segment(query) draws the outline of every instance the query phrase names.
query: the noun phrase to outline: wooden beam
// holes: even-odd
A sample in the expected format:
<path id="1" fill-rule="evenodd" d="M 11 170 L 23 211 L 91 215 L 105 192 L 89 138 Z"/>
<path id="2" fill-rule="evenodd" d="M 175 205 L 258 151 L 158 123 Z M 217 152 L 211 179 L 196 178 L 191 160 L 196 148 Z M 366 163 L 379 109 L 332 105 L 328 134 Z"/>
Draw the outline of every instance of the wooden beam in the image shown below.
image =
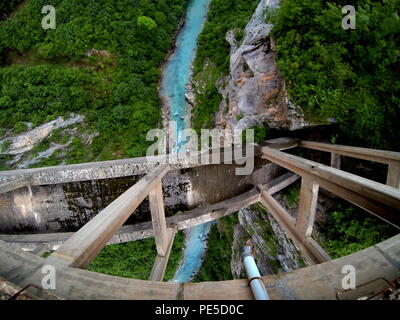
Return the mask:
<path id="1" fill-rule="evenodd" d="M 316 210 L 318 199 L 319 185 L 315 182 L 311 176 L 303 176 L 300 194 L 300 200 L 297 220 L 296 227 L 300 234 L 306 237 L 311 237 L 313 229 L 315 218 Z"/>
<path id="2" fill-rule="evenodd" d="M 320 256 L 321 257 L 326 261 L 328 261 L 332 260 L 328 253 L 325 251 L 313 237 L 307 237 L 307 240 L 308 242 Z"/>
<path id="3" fill-rule="evenodd" d="M 6 193 L 9 192 L 25 187 L 29 186 L 29 180 L 25 178 L 20 178 L 22 179 L 19 179 L 5 183 L 0 185 L 0 194 Z"/>
<path id="4" fill-rule="evenodd" d="M 70 238 L 52 254 L 52 257 L 63 260 L 71 266 L 79 268 L 86 268 L 93 260 L 112 237 L 116 231 L 120 228 L 133 212 L 149 194 L 159 181 L 169 170 L 169 166 L 164 164 L 159 166 L 152 171 L 124 193 L 96 216 Z"/>
<path id="5" fill-rule="evenodd" d="M 344 156 L 352 157 L 387 164 L 391 161 L 400 161 L 400 153 L 396 152 L 364 148 L 332 144 L 307 141 L 302 140 L 299 144 L 300 147 L 316 150 L 334 153 Z"/>
<path id="6" fill-rule="evenodd" d="M 387 185 L 393 187 L 397 189 L 400 189 L 400 163 L 399 161 L 393 162 L 390 162 L 388 166 Z"/>
<path id="7" fill-rule="evenodd" d="M 149 199 L 152 222 L 157 250 L 158 256 L 164 256 L 166 255 L 169 243 L 168 242 L 168 238 L 166 222 L 164 208 L 163 196 L 162 183 L 160 178 L 156 184 L 154 188 L 150 191 L 149 195 Z"/>
<path id="8" fill-rule="evenodd" d="M 288 172 L 275 179 L 271 182 L 264 186 L 259 186 L 265 190 L 266 190 L 272 195 L 281 191 L 295 182 L 300 178 L 300 176 L 291 172 Z"/>
<path id="9" fill-rule="evenodd" d="M 264 185 L 255 187 L 249 191 L 218 203 L 201 207 L 184 212 L 178 213 L 176 215 L 166 218 L 166 222 L 168 227 L 175 225 L 181 230 L 196 226 L 207 222 L 216 220 L 256 203 L 260 201 L 260 189 L 265 189 L 271 194 L 277 193 L 292 183 L 299 179 L 299 175 L 289 172 Z M 64 233 L 13 235 L 0 234 L 0 240 L 17 243 L 29 246 L 33 243 L 39 242 L 48 245 L 50 247 L 55 245 L 59 246 L 61 242 L 65 242 L 74 234 L 73 232 Z M 117 231 L 108 244 L 112 244 L 133 241 L 148 238 L 154 236 L 154 230 L 151 222 L 146 222 L 134 225 L 124 225 Z"/>
<path id="10" fill-rule="evenodd" d="M 341 155 L 340 155 L 336 153 L 331 153 L 331 167 L 333 167 L 337 169 L 340 169 L 341 167 Z"/>
<path id="11" fill-rule="evenodd" d="M 322 187 L 362 208 L 376 215 L 395 226 L 400 227 L 400 191 L 377 182 L 372 181 L 355 175 L 308 160 L 268 148 L 263 148 L 263 157 L 302 176 L 312 175 L 314 180 Z"/>
<path id="12" fill-rule="evenodd" d="M 295 148 L 298 146 L 300 140 L 286 137 L 282 137 L 280 138 L 272 139 L 268 140 L 261 144 L 262 146 L 266 146 L 277 150 L 285 150 Z"/>
<path id="13" fill-rule="evenodd" d="M 300 234 L 295 225 L 295 219 L 289 215 L 286 211 L 267 191 L 263 191 L 261 195 L 260 201 L 267 209 L 282 228 L 287 236 L 292 239 L 295 245 L 300 251 L 309 265 L 318 264 L 327 261 L 328 256 L 325 254 L 321 254 L 321 251 L 315 248 L 304 235 Z"/>
<path id="14" fill-rule="evenodd" d="M 167 231 L 167 239 L 168 243 L 167 244 L 167 248 L 164 256 L 157 255 L 155 262 L 153 265 L 149 278 L 150 281 L 163 281 L 165 273 L 168 263 L 171 251 L 173 246 L 174 240 L 176 233 L 177 230 L 173 228 L 169 228 Z"/>

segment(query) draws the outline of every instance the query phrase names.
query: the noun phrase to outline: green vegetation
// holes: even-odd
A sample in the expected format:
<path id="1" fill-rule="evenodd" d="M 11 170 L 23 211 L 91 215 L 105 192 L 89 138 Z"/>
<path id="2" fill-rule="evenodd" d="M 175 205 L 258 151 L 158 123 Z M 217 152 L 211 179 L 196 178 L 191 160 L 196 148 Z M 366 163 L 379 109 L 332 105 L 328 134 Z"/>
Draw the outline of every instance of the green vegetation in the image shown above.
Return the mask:
<path id="1" fill-rule="evenodd" d="M 273 273 L 278 273 L 282 268 L 281 264 L 277 258 L 279 253 L 280 245 L 277 238 L 267 214 L 268 210 L 267 210 L 262 203 L 258 203 L 250 206 L 251 210 L 258 212 L 260 219 L 255 221 L 251 225 L 247 225 L 245 228 L 248 233 L 253 237 L 257 231 L 257 236 L 263 239 L 265 247 L 267 248 L 267 251 L 263 253 L 267 255 L 266 259 Z"/>
<path id="2" fill-rule="evenodd" d="M 11 142 L 9 141 L 5 141 L 1 143 L 0 144 L 0 153 L 3 153 L 8 151 L 11 145 Z"/>
<path id="3" fill-rule="evenodd" d="M 342 25 L 342 7 L 348 3 L 342 0 L 283 0 L 278 12 L 267 12 L 267 16 L 275 24 L 272 34 L 276 41 L 277 60 L 279 68 L 286 80 L 289 93 L 292 99 L 305 110 L 310 117 L 321 119 L 333 117 L 338 120 L 342 133 L 358 144 L 395 150 L 400 150 L 400 132 L 397 127 L 400 120 L 400 56 L 399 52 L 400 42 L 400 2 L 396 0 L 360 0 L 355 2 L 357 23 L 355 30 L 343 30 Z"/>
<path id="4" fill-rule="evenodd" d="M 290 206 L 297 206 L 299 203 L 300 195 L 301 183 L 299 182 L 297 182 L 284 190 L 282 193 L 284 198 Z"/>
<path id="5" fill-rule="evenodd" d="M 48 251 L 44 253 L 41 257 L 43 258 L 47 258 L 55 251 Z"/>
<path id="6" fill-rule="evenodd" d="M 222 218 L 218 221 L 218 225 L 213 225 L 209 234 L 208 247 L 206 252 L 205 259 L 199 272 L 194 281 L 196 282 L 209 281 L 213 281 L 232 280 L 233 278 L 231 272 L 231 261 L 232 251 L 231 247 L 233 239 L 233 226 L 238 223 L 238 219 L 237 214 L 232 214 L 232 215 Z"/>
<path id="7" fill-rule="evenodd" d="M 149 30 L 155 29 L 157 26 L 156 22 L 152 19 L 148 17 L 144 16 L 139 16 L 137 20 L 137 26 L 140 28 L 145 28 Z"/>
<path id="8" fill-rule="evenodd" d="M 91 264 L 88 269 L 90 271 L 122 277 L 147 280 L 149 276 L 157 254 L 155 242 L 154 238 L 150 238 L 133 242 L 106 246 Z M 178 266 L 182 259 L 184 243 L 184 237 L 182 232 L 178 232 L 175 237 L 175 239 L 164 278 L 165 281 L 171 280 L 173 277 Z"/>
<path id="9" fill-rule="evenodd" d="M 230 45 L 225 39 L 226 33 L 230 30 L 239 29 L 236 33 L 236 39 L 242 39 L 244 35 L 242 31 L 250 19 L 259 1 L 255 0 L 212 0 L 207 22 L 198 40 L 198 49 L 194 65 L 194 80 L 204 82 L 205 88 L 201 95 L 196 95 L 196 106 L 193 111 L 192 123 L 195 130 L 199 130 L 202 128 L 213 128 L 214 114 L 217 111 L 222 98 L 218 91 L 216 84 L 217 79 L 222 75 L 227 74 L 229 70 L 230 50 Z"/>
<path id="10" fill-rule="evenodd" d="M 329 219 L 324 233 L 326 238 L 322 244 L 325 248 L 332 258 L 337 258 L 351 254 L 374 245 L 396 235 L 398 231 L 397 229 L 370 214 L 355 207 L 348 207 L 338 206 L 337 210 L 329 212 L 330 219 Z"/>
<path id="11" fill-rule="evenodd" d="M 161 125 L 160 104 L 157 89 L 160 72 L 160 66 L 172 44 L 173 36 L 184 13 L 188 0 L 89 0 L 85 1 L 73 0 L 36 0 L 27 2 L 16 15 L 0 23 L 0 71 L 0 128 L 13 128 L 18 132 L 25 130 L 24 122 L 31 122 L 36 126 L 71 112 L 84 114 L 87 130 L 100 133 L 89 147 L 77 141 L 72 143 L 67 155 L 67 163 L 140 156 L 144 155 L 149 143 L 145 142 L 147 131 Z M 46 5 L 52 5 L 56 8 L 57 30 L 44 30 L 41 26 L 43 15 L 40 10 Z"/>
<path id="12" fill-rule="evenodd" d="M 88 268 L 89 271 L 122 277 L 137 279 L 147 280 L 149 276 L 157 254 L 154 238 L 146 239 L 127 243 L 110 245 L 106 246 L 95 259 Z M 168 281 L 172 279 L 183 257 L 184 237 L 182 232 L 178 232 L 175 237 L 173 246 L 163 281 Z M 54 251 L 48 251 L 42 255 L 43 259 L 49 257 Z"/>

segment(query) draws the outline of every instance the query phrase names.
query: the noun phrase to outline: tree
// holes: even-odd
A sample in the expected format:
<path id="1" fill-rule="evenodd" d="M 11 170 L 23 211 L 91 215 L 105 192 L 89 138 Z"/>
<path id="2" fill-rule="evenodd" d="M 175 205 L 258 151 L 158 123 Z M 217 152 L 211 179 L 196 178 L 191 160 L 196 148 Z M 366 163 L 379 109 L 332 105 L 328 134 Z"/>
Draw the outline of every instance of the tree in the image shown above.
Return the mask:
<path id="1" fill-rule="evenodd" d="M 137 20 L 137 26 L 141 28 L 144 28 L 150 30 L 157 28 L 157 24 L 156 23 L 153 19 L 146 16 L 139 16 Z"/>

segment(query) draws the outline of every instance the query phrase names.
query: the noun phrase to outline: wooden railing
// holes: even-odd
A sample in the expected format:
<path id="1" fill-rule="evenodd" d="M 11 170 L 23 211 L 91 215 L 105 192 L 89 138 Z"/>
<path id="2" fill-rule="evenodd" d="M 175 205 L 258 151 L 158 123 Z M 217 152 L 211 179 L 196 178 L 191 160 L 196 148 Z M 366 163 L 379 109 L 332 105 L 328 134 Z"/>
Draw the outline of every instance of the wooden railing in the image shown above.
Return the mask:
<path id="1" fill-rule="evenodd" d="M 388 182 L 397 185 L 398 169 L 400 157 L 398 153 L 365 149 L 302 141 L 298 146 L 331 152 L 333 167 L 328 166 L 279 151 L 297 146 L 292 140 L 279 139 L 280 147 L 275 148 L 267 146 L 260 149 L 262 157 L 293 172 L 285 174 L 271 184 L 258 186 L 258 195 L 251 194 L 250 203 L 261 201 L 302 253 L 308 264 L 315 264 L 330 260 L 329 256 L 312 237 L 319 191 L 321 187 L 354 204 L 368 211 L 396 227 L 400 227 L 400 190 L 340 170 L 340 156 L 350 156 L 389 164 L 389 173 Z M 149 280 L 162 282 L 178 225 L 169 225 L 166 221 L 163 202 L 162 179 L 170 169 L 169 165 L 160 164 L 148 174 L 114 201 L 72 236 L 54 252 L 50 259 L 54 259 L 71 267 L 80 268 L 87 268 L 98 254 L 146 197 L 149 197 L 151 216 L 157 251 L 157 256 Z M 295 219 L 273 198 L 273 195 L 297 180 L 300 176 L 302 180 L 298 213 Z M 236 203 L 227 203 L 223 206 L 217 205 L 218 210 L 206 208 L 201 213 L 206 216 L 208 210 L 213 211 L 204 219 L 216 219 L 238 209 Z M 19 183 L 6 188 L 18 187 Z"/>
<path id="2" fill-rule="evenodd" d="M 169 166 L 164 164 L 157 167 L 114 201 L 84 226 L 55 251 L 52 255 L 52 259 L 58 259 L 65 262 L 71 267 L 82 268 L 87 268 L 116 232 L 125 222 L 146 197 L 149 196 L 150 207 L 158 256 L 154 265 L 150 280 L 157 280 L 162 281 L 174 238 L 175 234 L 175 229 L 167 229 L 164 210 L 161 179 L 166 175 L 169 170 Z"/>
<path id="3" fill-rule="evenodd" d="M 350 173 L 273 149 L 266 147 L 262 149 L 262 157 L 271 161 L 301 176 L 302 179 L 298 214 L 296 219 L 289 215 L 285 210 L 266 190 L 262 190 L 261 200 L 267 208 L 308 259 L 309 263 L 319 263 L 329 260 L 329 256 L 312 237 L 319 189 L 321 187 L 370 212 L 396 227 L 400 227 L 400 191 L 388 186 L 355 175 Z M 301 146 L 318 148 L 322 149 L 324 144 L 312 145 L 302 141 Z M 342 149 L 324 148 L 326 150 L 344 153 Z M 399 154 L 393 153 L 390 161 L 397 158 Z M 347 151 L 345 155 L 351 155 Z"/>
<path id="4" fill-rule="evenodd" d="M 299 144 L 300 147 L 308 148 L 309 149 L 323 151 L 331 153 L 331 166 L 340 169 L 341 163 L 341 156 L 351 157 L 386 164 L 388 164 L 387 185 L 395 188 L 400 189 L 400 153 L 396 152 L 363 148 L 331 144 L 306 141 L 301 141 Z"/>

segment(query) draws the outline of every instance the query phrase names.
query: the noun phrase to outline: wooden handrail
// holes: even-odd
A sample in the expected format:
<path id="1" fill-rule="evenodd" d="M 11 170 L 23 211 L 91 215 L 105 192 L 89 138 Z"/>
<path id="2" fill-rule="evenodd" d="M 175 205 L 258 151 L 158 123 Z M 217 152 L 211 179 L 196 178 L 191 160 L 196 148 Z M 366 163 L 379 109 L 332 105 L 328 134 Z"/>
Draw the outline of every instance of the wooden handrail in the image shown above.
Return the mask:
<path id="1" fill-rule="evenodd" d="M 379 150 L 357 147 L 348 146 L 332 144 L 307 141 L 302 140 L 304 141 L 300 141 L 299 146 L 310 149 L 328 152 L 345 156 L 382 163 L 388 164 L 392 161 L 400 161 L 400 153 L 391 151 Z"/>
<path id="2" fill-rule="evenodd" d="M 400 153 L 398 152 L 379 150 L 356 147 L 339 145 L 307 141 L 301 141 L 298 146 L 320 151 L 331 152 L 331 166 L 340 169 L 341 161 L 341 156 L 346 156 L 381 163 L 388 165 L 388 171 L 386 184 L 397 189 L 400 189 Z"/>
<path id="3" fill-rule="evenodd" d="M 102 249 L 112 237 L 116 231 L 120 228 L 133 212 L 149 194 L 158 185 L 160 180 L 169 170 L 169 166 L 164 164 L 157 167 L 114 201 L 85 225 L 52 254 L 52 258 L 60 259 L 67 262 L 70 266 L 80 268 L 86 268 Z"/>
<path id="4" fill-rule="evenodd" d="M 376 215 L 395 226 L 400 227 L 400 191 L 385 185 L 321 164 L 266 147 L 262 149 L 263 157 L 303 177 L 310 177 L 322 187 L 362 208 Z"/>

